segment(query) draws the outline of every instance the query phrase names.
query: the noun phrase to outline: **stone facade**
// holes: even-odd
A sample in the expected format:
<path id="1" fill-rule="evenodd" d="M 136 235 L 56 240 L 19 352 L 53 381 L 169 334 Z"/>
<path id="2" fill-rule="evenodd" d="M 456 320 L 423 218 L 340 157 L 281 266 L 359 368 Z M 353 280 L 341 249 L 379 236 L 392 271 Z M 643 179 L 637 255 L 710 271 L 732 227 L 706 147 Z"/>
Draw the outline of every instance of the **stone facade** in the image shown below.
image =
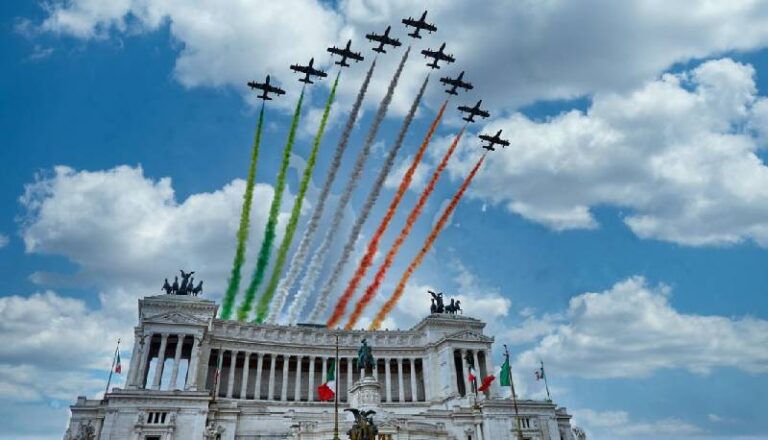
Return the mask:
<path id="1" fill-rule="evenodd" d="M 488 392 L 475 395 L 467 382 L 469 358 L 481 378 L 495 371 L 491 355 L 493 338 L 483 334 L 484 322 L 460 315 L 430 315 L 408 331 L 335 331 L 318 326 L 257 325 L 216 319 L 217 304 L 197 297 L 160 295 L 139 300 L 139 321 L 125 387 L 112 389 L 101 401 L 80 397 L 71 408 L 72 416 L 64 440 L 87 438 L 82 432 L 91 431 L 93 439 L 108 440 L 321 440 L 332 439 L 334 417 L 333 402 L 319 402 L 316 389 L 323 382 L 334 354 L 337 333 L 340 345 L 336 375 L 340 406 L 339 424 L 342 439 L 353 422 L 345 408 L 375 409 L 381 440 L 494 440 L 514 438 L 515 419 L 510 399 L 502 397 L 496 380 Z M 549 401 L 518 400 L 524 439 L 573 440 L 569 413 Z M 367 338 L 377 365 L 367 377 L 357 367 L 357 350 L 362 339 Z"/>

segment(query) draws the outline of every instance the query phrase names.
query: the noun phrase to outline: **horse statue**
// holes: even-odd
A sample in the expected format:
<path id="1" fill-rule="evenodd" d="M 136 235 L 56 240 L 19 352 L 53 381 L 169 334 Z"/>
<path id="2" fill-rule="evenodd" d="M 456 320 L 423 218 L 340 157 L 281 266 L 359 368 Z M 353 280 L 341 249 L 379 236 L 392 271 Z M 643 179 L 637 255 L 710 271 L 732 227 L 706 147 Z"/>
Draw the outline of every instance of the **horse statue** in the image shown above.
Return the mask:
<path id="1" fill-rule="evenodd" d="M 372 355 L 371 350 L 367 343 L 367 340 L 364 338 L 361 342 L 361 346 L 358 351 L 358 368 L 366 373 L 368 371 L 368 367 L 370 367 L 372 372 L 375 365 L 375 361 Z"/>

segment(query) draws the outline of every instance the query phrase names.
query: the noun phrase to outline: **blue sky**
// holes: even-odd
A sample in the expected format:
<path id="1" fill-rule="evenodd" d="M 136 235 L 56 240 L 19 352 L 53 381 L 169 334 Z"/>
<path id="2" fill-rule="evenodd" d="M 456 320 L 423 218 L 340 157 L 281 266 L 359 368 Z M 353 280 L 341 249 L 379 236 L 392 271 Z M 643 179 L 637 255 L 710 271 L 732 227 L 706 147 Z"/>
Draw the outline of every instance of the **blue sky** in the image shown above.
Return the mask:
<path id="1" fill-rule="evenodd" d="M 455 105 L 484 98 L 494 117 L 470 128 L 472 133 L 502 129 L 513 145 L 492 155 L 409 287 L 388 325 L 408 327 L 428 311 L 424 290 L 430 287 L 461 296 L 469 314 L 489 321 L 488 331 L 513 347 L 522 394 L 541 398 L 543 389 L 533 378 L 533 363 L 545 359 L 555 400 L 570 409 L 593 438 L 768 438 L 765 420 L 768 364 L 768 273 L 763 269 L 768 241 L 768 175 L 764 162 L 768 117 L 768 2 L 658 10 L 651 2 L 610 3 L 585 1 L 525 7 L 492 2 L 470 15 L 461 1 L 429 6 L 439 34 L 414 46 L 420 50 L 446 41 L 459 62 L 444 73 L 465 71 L 477 89 L 453 101 L 418 174 L 426 177 L 460 126 Z M 300 224 L 302 231 L 322 181 L 344 117 L 373 52 L 363 47 L 361 34 L 390 25 L 405 40 L 398 18 L 419 13 L 421 6 L 398 1 L 384 7 L 353 1 L 327 7 L 301 0 L 302 6 L 272 6 L 257 10 L 228 4 L 215 9 L 205 1 L 160 5 L 136 2 L 54 2 L 48 11 L 35 3 L 8 2 L 0 6 L 2 69 L 0 208 L 0 247 L 0 404 L 5 438 L 60 438 L 67 419 L 66 405 L 78 394 L 99 394 L 116 338 L 130 341 L 137 298 L 151 294 L 180 267 L 197 269 L 211 298 L 220 299 L 234 250 L 234 236 L 257 111 L 243 82 L 271 73 L 289 93 L 270 105 L 260 161 L 248 268 L 259 245 L 292 105 L 300 88 L 287 65 L 313 56 L 327 64 L 323 48 L 350 38 L 368 59 L 345 72 Z M 390 291 L 478 154 L 475 137 L 467 135 L 385 283 L 384 292 Z M 411 56 L 365 175 L 374 176 L 426 69 L 420 57 Z M 329 84 L 315 85 L 300 128 L 283 214 L 287 214 Z M 349 151 L 358 150 L 401 51 L 382 56 Z M 435 75 L 396 166 L 414 153 L 442 98 Z M 408 193 L 383 243 L 386 251 L 422 187 Z M 366 241 L 386 208 L 393 187 L 389 184 L 364 229 Z M 369 188 L 371 178 L 356 191 L 344 228 L 348 229 Z M 342 178 L 354 159 L 350 152 L 344 159 Z M 211 27 L 189 17 L 211 17 Z M 344 183 L 336 180 L 333 202 Z"/>

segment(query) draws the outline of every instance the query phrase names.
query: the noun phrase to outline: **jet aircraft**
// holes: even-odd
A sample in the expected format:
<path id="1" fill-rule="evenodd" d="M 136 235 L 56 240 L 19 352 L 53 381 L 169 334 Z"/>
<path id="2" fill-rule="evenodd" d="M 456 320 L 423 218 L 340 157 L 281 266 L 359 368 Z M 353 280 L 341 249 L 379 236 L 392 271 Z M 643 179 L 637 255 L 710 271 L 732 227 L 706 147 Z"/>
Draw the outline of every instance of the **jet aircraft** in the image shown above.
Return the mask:
<path id="1" fill-rule="evenodd" d="M 311 76 L 315 76 L 319 78 L 323 78 L 327 76 L 326 72 L 313 68 L 314 58 L 312 58 L 307 66 L 297 65 L 291 65 L 290 69 L 300 73 L 302 73 L 306 75 L 298 80 L 307 84 L 312 84 L 314 83 L 310 78 Z"/>
<path id="2" fill-rule="evenodd" d="M 285 94 L 285 91 L 278 87 L 270 85 L 270 75 L 267 75 L 264 83 L 260 83 L 255 81 L 251 81 L 246 84 L 252 89 L 257 89 L 262 90 L 262 94 L 258 95 L 258 98 L 265 100 L 271 100 L 273 99 L 267 95 L 270 93 L 274 93 L 277 95 L 281 95 Z"/>
<path id="3" fill-rule="evenodd" d="M 421 52 L 425 57 L 430 57 L 434 59 L 433 62 L 426 64 L 433 69 L 439 69 L 440 67 L 438 64 L 439 61 L 446 61 L 447 63 L 451 63 L 455 62 L 455 58 L 451 55 L 445 53 L 444 50 L 447 43 L 443 43 L 439 49 L 435 51 L 430 49 L 422 50 Z"/>
<path id="4" fill-rule="evenodd" d="M 426 22 L 427 10 L 422 15 L 420 19 L 417 20 L 411 17 L 402 20 L 402 23 L 407 27 L 414 27 L 414 32 L 407 34 L 411 37 L 421 39 L 420 31 L 425 30 L 431 33 L 437 30 L 436 26 L 432 24 Z"/>
<path id="5" fill-rule="evenodd" d="M 385 45 L 389 45 L 395 47 L 401 46 L 401 42 L 395 38 L 391 38 L 389 35 L 392 26 L 388 26 L 385 31 L 383 35 L 376 34 L 374 33 L 366 34 L 366 38 L 371 41 L 379 42 L 379 46 L 372 49 L 373 51 L 381 53 L 386 53 L 386 50 L 384 49 Z"/>
<path id="6" fill-rule="evenodd" d="M 486 111 L 481 109 L 480 106 L 483 100 L 479 100 L 476 105 L 472 107 L 464 106 L 459 106 L 458 110 L 465 113 L 469 114 L 462 119 L 468 122 L 475 122 L 474 117 L 479 116 L 486 118 L 491 115 Z"/>
<path id="7" fill-rule="evenodd" d="M 342 59 L 334 63 L 343 67 L 347 67 L 351 66 L 346 62 L 347 59 L 351 59 L 357 62 L 361 61 L 365 58 L 358 52 L 354 52 L 350 49 L 351 43 L 351 39 L 347 41 L 346 48 L 342 49 L 335 47 L 336 46 L 326 49 L 329 53 L 340 56 Z"/>
<path id="8" fill-rule="evenodd" d="M 473 84 L 463 81 L 464 71 L 462 71 L 457 78 L 444 77 L 440 79 L 440 82 L 448 86 L 451 86 L 451 88 L 445 90 L 446 93 L 453 95 L 458 95 L 457 88 L 462 88 L 466 90 L 470 90 L 473 89 Z"/>
<path id="9" fill-rule="evenodd" d="M 488 143 L 480 146 L 489 151 L 495 151 L 494 145 L 500 145 L 503 147 L 509 146 L 509 141 L 505 140 L 500 137 L 502 130 L 500 129 L 496 134 L 492 136 L 485 134 L 479 135 L 479 138 Z"/>

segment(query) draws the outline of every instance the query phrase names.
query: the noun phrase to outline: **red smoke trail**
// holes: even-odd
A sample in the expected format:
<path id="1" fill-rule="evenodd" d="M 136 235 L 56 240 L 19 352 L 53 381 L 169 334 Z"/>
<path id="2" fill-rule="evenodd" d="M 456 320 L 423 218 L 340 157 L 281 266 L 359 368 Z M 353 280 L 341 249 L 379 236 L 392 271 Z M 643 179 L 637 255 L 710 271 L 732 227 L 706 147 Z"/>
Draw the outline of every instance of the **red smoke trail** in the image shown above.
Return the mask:
<path id="1" fill-rule="evenodd" d="M 478 161 L 457 192 L 452 199 L 449 205 L 443 213 L 427 238 L 422 248 L 403 274 L 395 290 L 392 295 L 382 307 L 377 314 L 369 327 L 369 330 L 378 330 L 386 317 L 392 310 L 401 297 L 408 281 L 417 268 L 419 267 L 427 253 L 435 242 L 441 231 L 456 208 L 463 195 L 471 182 L 477 173 L 484 160 L 487 155 L 483 155 Z"/>
<path id="2" fill-rule="evenodd" d="M 337 302 L 332 315 L 327 322 L 328 328 L 336 325 L 344 315 L 347 306 L 367 270 L 372 264 L 381 239 L 393 217 L 400 203 L 411 183 L 416 169 L 421 160 L 444 113 L 448 99 L 442 105 L 436 117 L 433 121 L 418 151 L 400 183 L 397 192 L 391 201 L 387 211 L 376 231 L 371 238 L 364 256 L 345 290 Z"/>
<path id="3" fill-rule="evenodd" d="M 373 281 L 366 289 L 364 294 L 358 301 L 345 327 L 347 329 L 351 329 L 357 321 L 366 307 L 376 294 L 401 247 L 412 230 L 428 199 L 434 190 L 441 174 L 445 169 L 463 134 L 465 128 L 463 128 L 457 135 L 444 155 L 440 163 L 433 173 L 430 180 L 421 195 L 419 199 L 408 216 L 406 222 L 396 240 L 388 252 L 382 264 L 374 277 Z"/>

